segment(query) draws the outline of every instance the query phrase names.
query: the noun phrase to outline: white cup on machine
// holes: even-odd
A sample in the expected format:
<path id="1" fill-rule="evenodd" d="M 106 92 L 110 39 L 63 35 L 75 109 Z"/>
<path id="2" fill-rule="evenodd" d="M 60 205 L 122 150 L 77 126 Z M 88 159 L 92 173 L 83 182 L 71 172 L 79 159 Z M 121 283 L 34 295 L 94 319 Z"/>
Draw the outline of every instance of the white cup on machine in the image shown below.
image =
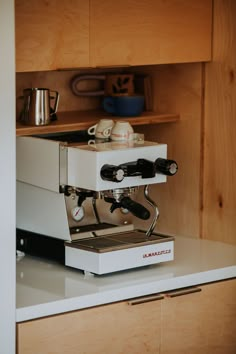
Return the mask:
<path id="1" fill-rule="evenodd" d="M 114 125 L 114 121 L 111 119 L 101 119 L 98 123 L 92 126 L 88 129 L 88 134 L 91 135 L 95 135 L 95 138 L 100 139 L 106 139 L 110 137 L 111 132 Z"/>
<path id="2" fill-rule="evenodd" d="M 133 128 L 132 127 L 128 121 L 117 121 L 113 127 L 111 131 L 110 138 L 113 141 L 128 141 L 133 140 L 134 132 Z"/>

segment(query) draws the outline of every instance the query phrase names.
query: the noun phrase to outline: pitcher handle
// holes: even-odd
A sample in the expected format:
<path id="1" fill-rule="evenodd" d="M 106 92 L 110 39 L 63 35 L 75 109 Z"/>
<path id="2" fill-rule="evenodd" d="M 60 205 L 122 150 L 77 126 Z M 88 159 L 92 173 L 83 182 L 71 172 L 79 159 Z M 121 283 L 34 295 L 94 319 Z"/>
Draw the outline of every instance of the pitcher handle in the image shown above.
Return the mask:
<path id="1" fill-rule="evenodd" d="M 50 90 L 50 98 L 54 98 L 55 98 L 55 101 L 54 106 L 51 113 L 50 112 L 50 116 L 56 113 L 58 108 L 59 98 L 60 96 L 58 92 L 56 91 Z M 51 96 L 51 93 L 54 93 L 55 95 L 55 97 L 52 96 L 52 97 Z"/>

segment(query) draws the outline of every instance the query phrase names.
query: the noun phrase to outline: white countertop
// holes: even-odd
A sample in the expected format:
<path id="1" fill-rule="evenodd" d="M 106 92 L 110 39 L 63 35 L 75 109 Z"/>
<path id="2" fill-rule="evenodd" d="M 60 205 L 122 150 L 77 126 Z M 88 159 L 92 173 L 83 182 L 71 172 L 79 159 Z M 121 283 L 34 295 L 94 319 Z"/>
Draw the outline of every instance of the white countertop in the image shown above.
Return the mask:
<path id="1" fill-rule="evenodd" d="M 16 316 L 16 321 L 19 322 L 37 318 L 114 302 L 160 292 L 236 277 L 236 246 L 226 244 L 218 242 L 182 237 L 177 236 L 175 240 L 175 260 L 147 267 L 100 276 L 92 275 L 86 275 L 81 271 L 69 268 L 51 261 L 47 261 L 34 257 L 26 256 L 17 261 L 17 276 L 16 299 L 17 303 Z"/>

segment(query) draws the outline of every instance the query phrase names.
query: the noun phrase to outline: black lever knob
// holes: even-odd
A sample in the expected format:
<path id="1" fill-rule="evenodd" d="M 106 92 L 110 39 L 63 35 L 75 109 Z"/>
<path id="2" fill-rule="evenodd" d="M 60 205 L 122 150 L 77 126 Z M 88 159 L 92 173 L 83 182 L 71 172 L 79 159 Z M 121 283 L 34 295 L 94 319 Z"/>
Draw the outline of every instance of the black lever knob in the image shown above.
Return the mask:
<path id="1" fill-rule="evenodd" d="M 155 162 L 155 168 L 157 173 L 160 173 L 165 175 L 172 176 L 176 174 L 178 170 L 178 166 L 176 162 L 173 160 L 166 159 L 162 158 L 157 158 Z"/>
<path id="2" fill-rule="evenodd" d="M 102 179 L 105 180 L 115 182 L 120 182 L 124 179 L 125 173 L 123 169 L 121 167 L 113 165 L 105 164 L 106 165 L 102 166 L 100 174 Z"/>

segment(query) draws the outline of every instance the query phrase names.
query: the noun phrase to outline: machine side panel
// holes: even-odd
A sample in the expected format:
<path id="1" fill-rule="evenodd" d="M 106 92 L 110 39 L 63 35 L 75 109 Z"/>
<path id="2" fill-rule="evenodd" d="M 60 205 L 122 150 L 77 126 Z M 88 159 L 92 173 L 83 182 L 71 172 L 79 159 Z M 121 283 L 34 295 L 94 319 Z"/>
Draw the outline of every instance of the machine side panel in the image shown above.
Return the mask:
<path id="1" fill-rule="evenodd" d="M 94 187 L 94 181 L 97 175 L 97 158 L 96 153 L 90 152 L 84 154 L 79 148 L 74 148 L 68 147 L 68 185 L 72 186 L 76 186 L 82 188 L 92 190 L 96 190 Z"/>
<path id="2" fill-rule="evenodd" d="M 16 172 L 17 180 L 23 182 L 38 186 L 52 191 L 59 192 L 59 181 L 60 175 L 59 171 L 60 166 L 59 151 L 59 147 L 60 143 L 55 141 L 31 137 L 17 137 L 16 142 Z"/>
<path id="3" fill-rule="evenodd" d="M 64 240 L 70 240 L 70 233 L 69 229 L 65 203 L 65 198 L 63 194 L 56 193 L 51 191 L 20 182 L 17 182 L 16 207 L 16 226 L 21 229 Z"/>

